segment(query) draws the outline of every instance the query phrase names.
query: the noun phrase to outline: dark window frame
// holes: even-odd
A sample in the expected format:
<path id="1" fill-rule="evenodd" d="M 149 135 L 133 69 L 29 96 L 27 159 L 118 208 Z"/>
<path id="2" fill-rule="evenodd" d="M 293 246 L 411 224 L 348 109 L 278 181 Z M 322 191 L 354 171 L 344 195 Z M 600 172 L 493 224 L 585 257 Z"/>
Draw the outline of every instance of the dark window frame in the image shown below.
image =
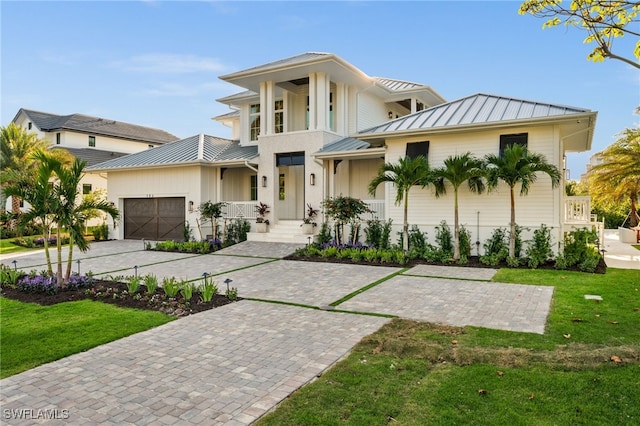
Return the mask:
<path id="1" fill-rule="evenodd" d="M 91 147 L 96 147 L 96 137 L 94 136 L 88 136 L 88 146 Z"/>
<path id="2" fill-rule="evenodd" d="M 405 150 L 405 156 L 409 158 L 415 158 L 419 156 L 423 156 L 428 159 L 429 148 L 430 142 L 428 141 L 422 141 L 418 142 L 407 142 Z"/>
<path id="3" fill-rule="evenodd" d="M 502 157 L 506 147 L 516 144 L 520 145 L 526 148 L 528 147 L 528 133 L 519 133 L 515 134 L 504 134 L 500 135 L 499 150 L 499 156 Z"/>

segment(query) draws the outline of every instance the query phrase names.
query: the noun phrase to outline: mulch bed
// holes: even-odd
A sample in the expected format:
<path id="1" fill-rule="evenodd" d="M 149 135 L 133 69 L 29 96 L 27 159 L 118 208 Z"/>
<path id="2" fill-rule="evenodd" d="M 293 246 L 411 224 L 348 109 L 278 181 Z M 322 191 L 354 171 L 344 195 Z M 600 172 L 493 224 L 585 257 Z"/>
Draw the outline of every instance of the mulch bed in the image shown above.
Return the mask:
<path id="1" fill-rule="evenodd" d="M 4 285 L 1 290 L 1 296 L 27 303 L 34 303 L 45 306 L 54 304 L 88 299 L 116 305 L 121 307 L 156 311 L 180 317 L 216 308 L 233 302 L 224 295 L 215 294 L 210 302 L 202 302 L 198 294 L 194 294 L 190 302 L 186 302 L 180 298 L 170 298 L 165 295 L 162 288 L 158 288 L 154 294 L 153 300 L 147 295 L 143 285 L 139 293 L 140 297 L 137 301 L 133 295 L 128 294 L 126 284 L 109 281 L 98 281 L 91 287 L 71 290 L 63 289 L 54 294 L 26 292 Z M 96 296 L 97 292 L 101 295 Z"/>
<path id="2" fill-rule="evenodd" d="M 502 268 L 523 269 L 531 269 L 526 264 L 515 267 L 510 266 L 504 261 L 495 266 L 491 266 L 481 263 L 478 256 L 470 256 L 466 264 L 449 263 L 433 262 L 429 262 L 423 259 L 414 259 L 403 265 L 396 263 L 372 263 L 365 261 L 355 262 L 350 259 L 342 259 L 334 257 L 308 256 L 292 254 L 283 259 L 290 260 L 313 262 L 366 265 L 371 266 L 403 267 L 412 267 L 418 265 L 428 265 L 449 266 L 479 268 L 489 268 L 498 269 Z M 606 263 L 602 258 L 594 273 L 602 274 L 606 273 Z M 536 269 L 556 270 L 555 266 L 555 262 L 552 261 L 545 264 L 538 265 Z M 581 272 L 578 267 L 572 267 L 565 270 Z"/>

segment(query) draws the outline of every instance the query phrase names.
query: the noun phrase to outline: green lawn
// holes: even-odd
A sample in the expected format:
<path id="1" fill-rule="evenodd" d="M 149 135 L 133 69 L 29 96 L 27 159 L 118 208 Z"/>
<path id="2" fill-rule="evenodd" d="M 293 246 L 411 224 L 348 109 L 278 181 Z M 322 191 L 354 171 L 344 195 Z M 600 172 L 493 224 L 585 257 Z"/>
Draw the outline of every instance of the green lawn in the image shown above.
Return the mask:
<path id="1" fill-rule="evenodd" d="M 0 239 L 0 254 L 13 254 L 15 253 L 37 250 L 39 249 L 28 248 L 13 244 L 14 238 L 8 239 Z"/>
<path id="2" fill-rule="evenodd" d="M 174 317 L 151 311 L 124 309 L 113 305 L 87 300 L 63 303 L 50 306 L 24 303 L 0 297 L 0 379 L 32 368 L 94 347 L 171 321 Z"/>
<path id="3" fill-rule="evenodd" d="M 631 245 L 638 250 L 640 250 L 640 245 Z"/>
<path id="4" fill-rule="evenodd" d="M 259 425 L 298 425 L 302 424 L 433 425 L 469 424 L 514 425 L 628 425 L 640 423 L 640 284 L 640 271 L 611 269 L 604 275 L 556 271 L 534 271 L 502 269 L 494 281 L 555 286 L 553 305 L 545 334 L 516 333 L 470 327 L 461 328 L 440 326 L 404 320 L 394 320 L 374 334 L 364 338 L 349 356 L 313 383 L 297 391 L 274 412 L 259 421 Z M 585 294 L 602 295 L 602 302 L 584 299 Z"/>

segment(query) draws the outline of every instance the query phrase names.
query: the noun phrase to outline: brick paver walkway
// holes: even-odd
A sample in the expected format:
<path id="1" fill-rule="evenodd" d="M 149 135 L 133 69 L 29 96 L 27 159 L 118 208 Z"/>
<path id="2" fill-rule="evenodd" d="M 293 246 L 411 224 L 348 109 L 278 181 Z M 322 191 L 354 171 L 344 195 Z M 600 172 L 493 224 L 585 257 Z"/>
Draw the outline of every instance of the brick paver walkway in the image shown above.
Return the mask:
<path id="1" fill-rule="evenodd" d="M 311 380 L 342 357 L 363 337 L 375 331 L 389 319 L 379 317 L 327 311 L 258 301 L 245 300 L 184 318 L 170 323 L 25 372 L 0 381 L 3 424 L 34 424 L 33 420 L 15 420 L 16 413 L 38 414 L 38 410 L 51 410 L 69 419 L 52 420 L 50 424 L 229 424 L 248 424 L 272 408 L 293 391 Z M 452 325 L 470 325 L 543 334 L 553 288 L 487 282 L 496 273 L 493 269 L 419 266 L 404 271 L 399 268 L 279 260 L 298 246 L 266 243 L 244 243 L 210 255 L 195 255 L 144 251 L 141 241 L 112 241 L 92 245 L 91 251 L 77 254 L 83 272 L 90 270 L 96 274 L 133 275 L 133 265 L 139 265 L 138 274 L 153 273 L 160 278 L 166 276 L 189 279 L 200 277 L 204 271 L 215 275 L 220 289 L 224 290 L 223 279 L 230 278 L 242 297 L 321 307 L 359 291 L 357 295 L 336 306 L 339 310 L 379 313 Z M 41 270 L 45 256 L 41 251 L 16 257 L 19 268 Z M 12 258 L 4 256 L 1 263 L 10 265 Z"/>

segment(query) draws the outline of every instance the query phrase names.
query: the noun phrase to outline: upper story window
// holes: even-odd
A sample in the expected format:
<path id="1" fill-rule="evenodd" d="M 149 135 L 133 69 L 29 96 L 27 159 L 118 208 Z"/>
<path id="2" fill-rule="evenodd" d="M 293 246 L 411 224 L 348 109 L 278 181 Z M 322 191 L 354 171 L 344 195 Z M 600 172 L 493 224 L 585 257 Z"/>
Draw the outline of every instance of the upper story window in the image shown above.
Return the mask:
<path id="1" fill-rule="evenodd" d="M 528 133 L 521 133 L 517 134 L 500 135 L 500 140 L 499 155 L 502 156 L 506 147 L 516 144 L 521 145 L 526 148 L 528 143 Z"/>
<path id="2" fill-rule="evenodd" d="M 82 184 L 82 194 L 85 195 L 90 194 L 92 190 L 92 185 L 90 184 Z"/>
<path id="3" fill-rule="evenodd" d="M 284 133 L 284 104 L 283 100 L 276 100 L 274 107 L 274 133 Z"/>
<path id="4" fill-rule="evenodd" d="M 250 106 L 249 115 L 249 119 L 250 141 L 257 141 L 260 134 L 260 104 L 254 104 Z"/>
<path id="5" fill-rule="evenodd" d="M 88 139 L 88 146 L 91 147 L 95 147 L 96 145 L 96 141 L 95 136 L 89 136 Z"/>
<path id="6" fill-rule="evenodd" d="M 335 130 L 334 123 L 335 123 L 334 116 L 334 114 L 333 93 L 331 91 L 329 94 L 329 129 L 334 130 Z"/>
<path id="7" fill-rule="evenodd" d="M 59 133 L 56 133 L 56 145 L 60 145 L 61 143 L 61 133 L 57 132 Z"/>
<path id="8" fill-rule="evenodd" d="M 305 123 L 305 129 L 308 130 L 309 130 L 310 122 L 310 97 L 308 96 L 306 96 L 306 104 Z"/>
<path id="9" fill-rule="evenodd" d="M 424 141 L 422 142 L 417 142 L 407 143 L 406 148 L 406 157 L 411 158 L 415 158 L 419 156 L 423 156 L 428 159 L 429 141 Z"/>
<path id="10" fill-rule="evenodd" d="M 28 122 L 28 130 L 31 130 L 32 128 L 32 122 Z"/>

